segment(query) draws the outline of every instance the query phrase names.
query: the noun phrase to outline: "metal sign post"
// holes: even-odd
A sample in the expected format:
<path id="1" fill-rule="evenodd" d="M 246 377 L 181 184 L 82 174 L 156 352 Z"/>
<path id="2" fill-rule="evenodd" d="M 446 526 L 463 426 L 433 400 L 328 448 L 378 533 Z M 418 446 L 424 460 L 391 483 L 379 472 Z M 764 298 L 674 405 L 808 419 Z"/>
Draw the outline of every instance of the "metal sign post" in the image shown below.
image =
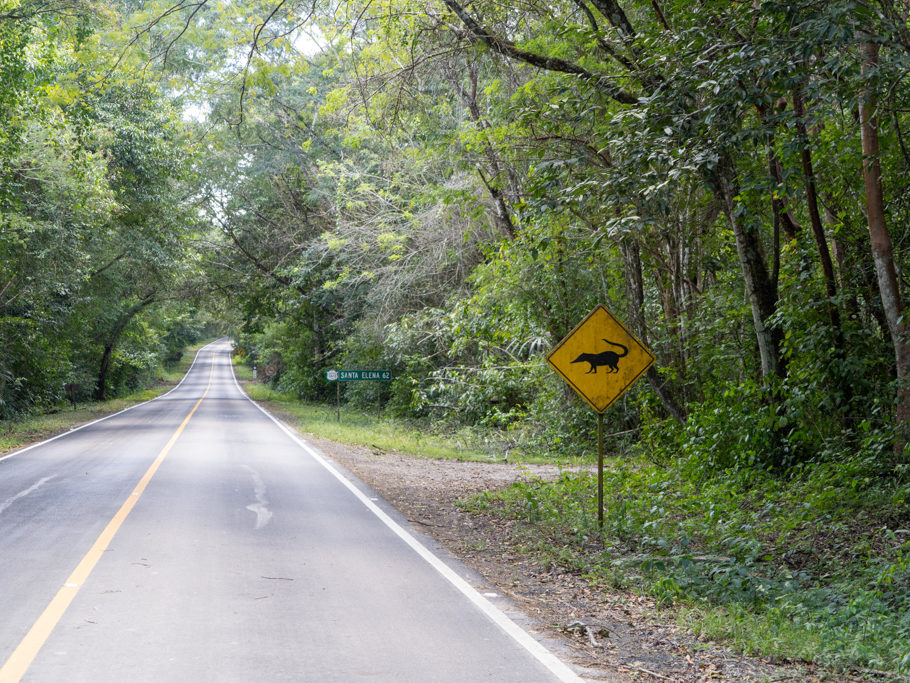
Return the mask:
<path id="1" fill-rule="evenodd" d="M 547 362 L 598 414 L 597 446 L 598 450 L 598 525 L 603 528 L 603 417 L 606 410 L 634 384 L 655 361 L 654 355 L 604 306 L 598 305 L 547 355 Z"/>
<path id="2" fill-rule="evenodd" d="M 597 512 L 598 526 L 602 529 L 604 524 L 603 503 L 603 480 L 604 458 L 603 431 L 604 413 L 598 413 L 597 441 L 598 455 L 598 472 L 597 505 Z"/>

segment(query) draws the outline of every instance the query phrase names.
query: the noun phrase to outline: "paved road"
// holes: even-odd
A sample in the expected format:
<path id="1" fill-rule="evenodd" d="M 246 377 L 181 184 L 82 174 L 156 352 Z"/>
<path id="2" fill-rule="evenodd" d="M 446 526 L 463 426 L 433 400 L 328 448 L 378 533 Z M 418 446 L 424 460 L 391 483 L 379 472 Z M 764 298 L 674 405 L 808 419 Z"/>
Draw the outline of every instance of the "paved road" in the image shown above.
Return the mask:
<path id="1" fill-rule="evenodd" d="M 309 446 L 282 428 L 242 394 L 230 370 L 228 342 L 221 341 L 202 350 L 182 384 L 168 395 L 0 461 L 0 681 L 76 682 L 329 681 L 522 681 L 580 680 L 408 534 Z"/>

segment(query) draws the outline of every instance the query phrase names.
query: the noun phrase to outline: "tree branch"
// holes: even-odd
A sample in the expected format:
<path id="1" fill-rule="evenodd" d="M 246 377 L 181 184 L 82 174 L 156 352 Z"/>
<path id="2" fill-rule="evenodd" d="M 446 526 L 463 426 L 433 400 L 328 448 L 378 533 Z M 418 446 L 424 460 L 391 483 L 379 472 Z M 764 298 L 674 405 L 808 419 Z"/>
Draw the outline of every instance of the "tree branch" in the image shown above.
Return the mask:
<path id="1" fill-rule="evenodd" d="M 111 267 L 127 255 L 126 250 L 115 257 L 105 265 L 89 273 L 89 278 L 93 278 L 106 270 Z"/>
<path id="2" fill-rule="evenodd" d="M 639 104 L 638 97 L 621 89 L 605 77 L 596 74 L 572 62 L 554 57 L 548 57 L 520 49 L 510 41 L 494 35 L 482 26 L 462 7 L 454 0 L 444 0 L 445 4 L 462 22 L 467 27 L 471 41 L 483 43 L 495 52 L 508 58 L 520 61 L 544 70 L 564 73 L 581 77 L 591 82 L 595 87 L 604 92 L 612 99 L 621 104 Z"/>
<path id="3" fill-rule="evenodd" d="M 238 249 L 249 261 L 256 269 L 262 272 L 280 284 L 287 287 L 291 285 L 291 279 L 285 276 L 281 276 L 273 272 L 274 271 L 263 263 L 247 249 L 243 245 L 232 229 L 225 222 L 221 222 L 224 230 Z"/>
<path id="4" fill-rule="evenodd" d="M 592 3 L 610 23 L 622 33 L 624 38 L 631 39 L 635 38 L 637 34 L 634 28 L 625 13 L 616 0 L 592 0 Z"/>
<path id="5" fill-rule="evenodd" d="M 602 38 L 598 34 L 597 39 L 597 44 L 603 51 L 618 62 L 629 71 L 635 70 L 632 63 L 624 57 L 618 54 L 616 50 Z M 600 28 L 594 15 L 583 0 L 574 0 L 576 5 L 585 15 L 592 29 L 596 34 L 600 32 Z"/>
<path id="6" fill-rule="evenodd" d="M 672 30 L 670 26 L 660 5 L 657 0 L 652 0 L 651 4 L 656 13 L 661 24 L 665 30 L 670 31 Z"/>

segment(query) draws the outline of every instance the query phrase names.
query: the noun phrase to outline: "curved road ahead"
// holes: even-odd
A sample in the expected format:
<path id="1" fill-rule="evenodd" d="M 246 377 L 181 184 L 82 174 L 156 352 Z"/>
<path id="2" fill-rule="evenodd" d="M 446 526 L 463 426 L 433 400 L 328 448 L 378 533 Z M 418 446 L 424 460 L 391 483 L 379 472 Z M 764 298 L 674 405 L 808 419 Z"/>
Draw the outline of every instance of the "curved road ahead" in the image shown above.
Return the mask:
<path id="1" fill-rule="evenodd" d="M 248 400 L 233 380 L 228 341 L 205 346 L 182 383 L 165 396 L 0 460 L 0 683 L 152 682 L 393 681 L 497 681 L 576 681 L 581 680 L 425 548 L 319 454 Z"/>

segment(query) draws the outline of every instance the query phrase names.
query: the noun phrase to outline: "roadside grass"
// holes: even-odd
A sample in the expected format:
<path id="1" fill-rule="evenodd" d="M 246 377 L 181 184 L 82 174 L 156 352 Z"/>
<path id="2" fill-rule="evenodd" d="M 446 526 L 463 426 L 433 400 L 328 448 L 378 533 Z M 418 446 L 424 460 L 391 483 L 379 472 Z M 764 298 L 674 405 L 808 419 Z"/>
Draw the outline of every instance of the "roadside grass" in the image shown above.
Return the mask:
<path id="1" fill-rule="evenodd" d="M 374 448 L 384 451 L 394 451 L 422 457 L 471 461 L 503 460 L 502 454 L 486 451 L 473 443 L 465 436 L 430 433 L 425 427 L 415 427 L 385 416 L 380 420 L 375 412 L 360 411 L 349 406 L 342 406 L 338 421 L 335 406 L 305 402 L 291 396 L 274 391 L 262 383 L 252 381 L 252 374 L 249 367 L 235 361 L 235 373 L 249 396 L 302 433 L 337 442 Z"/>
<path id="2" fill-rule="evenodd" d="M 209 339 L 185 350 L 183 357 L 171 367 L 159 369 L 154 387 L 143 389 L 128 395 L 102 402 L 77 403 L 76 410 L 67 402 L 61 402 L 53 411 L 29 416 L 18 420 L 0 421 L 0 455 L 33 443 L 47 439 L 70 430 L 80 425 L 120 411 L 133 405 L 150 400 L 172 389 L 185 375 L 192 363 L 198 349 L 214 340 Z"/>
<path id="3" fill-rule="evenodd" d="M 588 576 L 593 583 L 651 595 L 662 609 L 671 610 L 680 625 L 706 639 L 726 642 L 744 653 L 815 662 L 829 668 L 895 680 L 910 679 L 910 482 L 884 474 L 880 463 L 857 458 L 852 462 L 821 463 L 785 478 L 753 473 L 746 482 L 728 473 L 695 481 L 683 475 L 683 467 L 661 466 L 638 460 L 612 460 L 605 472 L 605 524 L 602 532 L 596 525 L 596 477 L 586 473 L 564 473 L 558 481 L 521 481 L 504 490 L 474 495 L 460 504 L 467 510 L 513 520 L 517 544 L 543 562 Z"/>

